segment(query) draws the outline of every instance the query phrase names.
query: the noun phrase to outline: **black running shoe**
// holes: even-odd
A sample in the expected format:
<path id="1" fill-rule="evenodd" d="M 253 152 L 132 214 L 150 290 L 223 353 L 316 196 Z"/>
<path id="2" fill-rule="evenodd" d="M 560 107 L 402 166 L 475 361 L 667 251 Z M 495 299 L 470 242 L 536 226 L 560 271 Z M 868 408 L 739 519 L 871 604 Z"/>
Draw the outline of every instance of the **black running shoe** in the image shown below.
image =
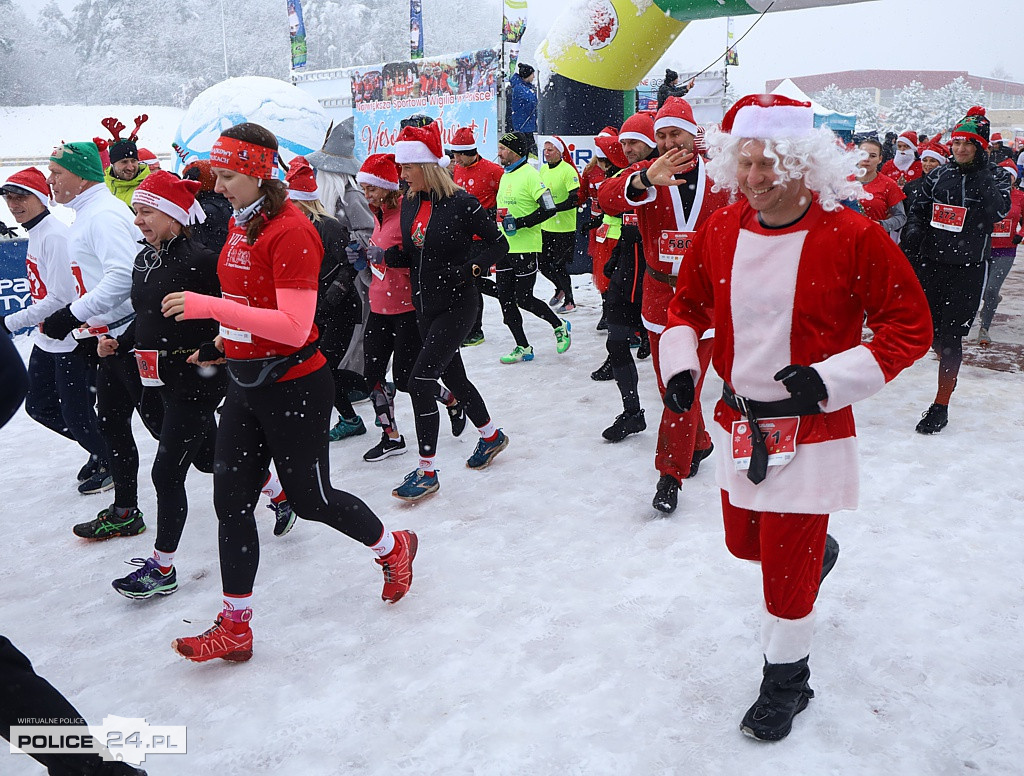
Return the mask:
<path id="1" fill-rule="evenodd" d="M 273 531 L 274 536 L 281 537 L 287 534 L 294 526 L 297 516 L 287 500 L 279 502 L 272 502 L 266 506 L 275 513 L 275 525 Z"/>
<path id="2" fill-rule="evenodd" d="M 612 367 L 609 359 L 606 359 L 604 363 L 598 369 L 591 373 L 591 379 L 597 381 L 610 381 L 614 379 Z"/>
<path id="3" fill-rule="evenodd" d="M 460 402 L 456 401 L 456 403 L 446 408 L 450 417 L 452 433 L 454 437 L 459 437 L 465 429 L 467 422 L 464 405 Z"/>
<path id="4" fill-rule="evenodd" d="M 838 542 L 830 534 L 826 534 L 826 539 L 820 581 L 824 581 L 835 565 L 839 556 L 840 548 Z"/>
<path id="5" fill-rule="evenodd" d="M 90 495 L 107 491 L 114 487 L 114 483 L 112 475 L 106 465 L 100 464 L 89 478 L 81 482 L 78 486 L 79 493 L 83 495 Z"/>
<path id="6" fill-rule="evenodd" d="M 678 494 L 680 484 L 675 478 L 670 475 L 662 475 L 659 479 L 652 505 L 657 510 L 667 514 L 674 512 L 677 506 Z"/>
<path id="7" fill-rule="evenodd" d="M 644 410 L 641 409 L 634 413 L 622 412 L 615 420 L 612 425 L 605 429 L 602 433 L 603 438 L 610 442 L 617 442 L 621 441 L 630 435 L 638 433 L 646 429 L 646 422 L 644 416 Z"/>
<path id="8" fill-rule="evenodd" d="M 382 437 L 380 442 L 364 454 L 363 459 L 368 462 L 377 462 L 393 456 L 404 454 L 407 450 L 404 438 L 400 436 L 397 440 L 393 440 L 388 437 L 387 433 L 382 432 Z"/>
<path id="9" fill-rule="evenodd" d="M 917 424 L 916 429 L 917 433 L 929 435 L 940 432 L 948 423 L 948 406 L 934 403 L 929 408 L 922 416 L 922 420 Z"/>
<path id="10" fill-rule="evenodd" d="M 75 535 L 85 539 L 96 540 L 104 540 L 116 537 L 129 537 L 139 535 L 147 529 L 143 519 L 143 514 L 136 508 L 131 509 L 122 517 L 118 516 L 115 507 L 112 505 L 98 513 L 96 519 L 85 523 L 75 525 L 73 531 Z"/>
<path id="11" fill-rule="evenodd" d="M 101 463 L 97 456 L 91 455 L 86 464 L 82 466 L 77 475 L 77 481 L 80 483 L 84 482 L 93 476 L 101 464 Z"/>
<path id="12" fill-rule="evenodd" d="M 648 358 L 651 354 L 651 346 L 649 338 L 646 332 L 641 332 L 641 342 L 637 350 L 636 357 L 642 360 Z"/>

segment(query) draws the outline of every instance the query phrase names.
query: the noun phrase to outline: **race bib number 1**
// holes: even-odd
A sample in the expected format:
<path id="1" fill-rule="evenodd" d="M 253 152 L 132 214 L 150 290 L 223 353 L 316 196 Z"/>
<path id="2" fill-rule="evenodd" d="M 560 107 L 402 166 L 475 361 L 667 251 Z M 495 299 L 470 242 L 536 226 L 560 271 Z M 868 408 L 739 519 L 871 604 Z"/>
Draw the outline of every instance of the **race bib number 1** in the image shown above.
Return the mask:
<path id="1" fill-rule="evenodd" d="M 768 466 L 782 466 L 788 463 L 795 457 L 797 432 L 799 427 L 799 417 L 783 417 L 759 419 L 758 424 L 765 439 L 768 454 Z M 752 438 L 749 421 L 742 419 L 732 423 L 732 453 L 736 471 L 744 471 L 749 468 L 752 450 Z"/>
<path id="2" fill-rule="evenodd" d="M 931 224 L 933 227 L 947 231 L 958 233 L 962 231 L 965 222 L 967 209 L 966 207 L 934 203 Z"/>

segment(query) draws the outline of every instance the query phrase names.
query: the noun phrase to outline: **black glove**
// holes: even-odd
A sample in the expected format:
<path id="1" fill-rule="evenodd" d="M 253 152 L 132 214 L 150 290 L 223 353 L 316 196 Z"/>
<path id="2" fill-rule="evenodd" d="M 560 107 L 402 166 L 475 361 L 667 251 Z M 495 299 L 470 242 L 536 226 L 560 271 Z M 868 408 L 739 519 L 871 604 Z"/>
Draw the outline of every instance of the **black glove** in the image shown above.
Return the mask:
<path id="1" fill-rule="evenodd" d="M 666 386 L 663 402 L 668 409 L 677 414 L 683 414 L 691 408 L 695 399 L 695 387 L 692 375 L 689 371 L 684 371 L 673 376 Z"/>
<path id="2" fill-rule="evenodd" d="M 462 265 L 462 271 L 466 278 L 471 280 L 484 274 L 484 269 L 481 265 L 471 262 L 466 264 Z"/>
<path id="3" fill-rule="evenodd" d="M 1017 234 L 1012 237 L 1012 243 L 1015 245 L 1019 245 L 1024 239 L 1024 235 Z"/>
<path id="4" fill-rule="evenodd" d="M 826 387 L 819 373 L 813 367 L 798 365 L 790 365 L 777 372 L 774 376 L 774 380 L 781 381 L 793 398 L 800 401 L 816 404 L 827 399 L 828 395 Z"/>
<path id="5" fill-rule="evenodd" d="M 326 305 L 333 307 L 339 305 L 349 296 L 352 291 L 351 286 L 339 278 L 333 282 L 328 288 L 324 294 L 323 300 Z"/>
<path id="6" fill-rule="evenodd" d="M 15 228 L 9 227 L 0 220 L 0 236 L 4 236 L 14 238 L 18 236 Z"/>
<path id="7" fill-rule="evenodd" d="M 41 327 L 42 333 L 48 337 L 57 340 L 63 340 L 75 329 L 83 324 L 70 312 L 70 305 L 69 305 L 53 313 L 42 322 Z"/>

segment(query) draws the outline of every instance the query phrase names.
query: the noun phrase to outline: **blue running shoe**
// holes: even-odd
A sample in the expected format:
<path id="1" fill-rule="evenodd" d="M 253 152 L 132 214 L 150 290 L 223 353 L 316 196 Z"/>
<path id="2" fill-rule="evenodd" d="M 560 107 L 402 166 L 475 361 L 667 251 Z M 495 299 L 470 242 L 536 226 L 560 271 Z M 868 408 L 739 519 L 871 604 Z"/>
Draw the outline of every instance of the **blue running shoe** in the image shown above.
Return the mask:
<path id="1" fill-rule="evenodd" d="M 428 473 L 421 469 L 417 469 L 406 476 L 402 484 L 392 491 L 393 496 L 405 501 L 416 501 L 439 491 L 439 482 L 436 472 Z"/>
<path id="2" fill-rule="evenodd" d="M 129 563 L 141 567 L 124 578 L 116 579 L 112 582 L 113 588 L 119 593 L 126 597 L 137 600 L 146 599 L 159 595 L 166 596 L 174 593 L 177 589 L 176 572 L 173 567 L 166 575 L 161 572 L 156 559 L 151 557 L 147 559 L 137 558 L 132 559 Z"/>
<path id="3" fill-rule="evenodd" d="M 508 446 L 509 438 L 499 428 L 497 437 L 492 441 L 489 442 L 481 438 L 478 442 L 473 454 L 467 461 L 467 467 L 473 469 L 479 469 L 486 468 L 498 454 Z"/>
<path id="4" fill-rule="evenodd" d="M 357 415 L 351 419 L 340 418 L 335 426 L 330 429 L 329 434 L 329 442 L 336 442 L 354 436 L 366 434 L 366 428 L 361 417 Z"/>

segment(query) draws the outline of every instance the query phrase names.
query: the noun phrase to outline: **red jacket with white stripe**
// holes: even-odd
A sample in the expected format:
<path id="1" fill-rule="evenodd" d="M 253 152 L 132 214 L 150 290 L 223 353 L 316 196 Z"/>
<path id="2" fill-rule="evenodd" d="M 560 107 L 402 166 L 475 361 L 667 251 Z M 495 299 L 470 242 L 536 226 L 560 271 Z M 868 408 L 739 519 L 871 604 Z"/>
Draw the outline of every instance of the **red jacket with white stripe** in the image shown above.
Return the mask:
<path id="1" fill-rule="evenodd" d="M 745 199 L 714 214 L 697 233 L 670 306 L 668 327 L 661 339 L 661 376 L 665 382 L 686 369 L 698 377 L 697 340 L 706 329 L 715 328 L 712 362 L 717 373 L 741 396 L 762 402 L 791 398 L 785 386 L 773 376 L 789 364 L 809 365 L 819 372 L 829 394 L 820 414 L 800 417 L 796 457 L 783 467 L 770 467 L 767 478 L 756 486 L 735 468 L 728 452 L 718 458 L 717 480 L 735 506 L 755 510 L 820 514 L 857 507 L 858 487 L 856 443 L 852 403 L 871 396 L 901 371 L 926 354 L 932 341 L 932 325 L 927 301 L 908 260 L 878 224 L 846 208 L 828 213 L 815 202 L 799 222 L 783 229 L 765 229 Z M 732 425 L 741 415 L 719 400 L 711 430 L 723 452 L 732 450 Z M 861 341 L 865 313 L 873 338 Z"/>
<path id="2" fill-rule="evenodd" d="M 678 186 L 658 186 L 642 191 L 628 189 L 632 178 L 653 164 L 654 159 L 644 160 L 628 168 L 616 178 L 606 181 L 598 191 L 599 203 L 605 212 L 615 215 L 636 209 L 647 267 L 659 274 L 648 273 L 644 283 L 642 314 L 645 327 L 656 334 L 662 332 L 668 319 L 668 306 L 674 292 L 674 286 L 661 278 L 679 275 L 679 263 L 662 254 L 659 248 L 663 232 L 694 232 L 717 210 L 728 204 L 727 192 L 712 192 L 713 181 L 706 175 L 704 161 L 698 156 L 697 177 L 697 189 L 689 220 L 684 217 Z"/>

